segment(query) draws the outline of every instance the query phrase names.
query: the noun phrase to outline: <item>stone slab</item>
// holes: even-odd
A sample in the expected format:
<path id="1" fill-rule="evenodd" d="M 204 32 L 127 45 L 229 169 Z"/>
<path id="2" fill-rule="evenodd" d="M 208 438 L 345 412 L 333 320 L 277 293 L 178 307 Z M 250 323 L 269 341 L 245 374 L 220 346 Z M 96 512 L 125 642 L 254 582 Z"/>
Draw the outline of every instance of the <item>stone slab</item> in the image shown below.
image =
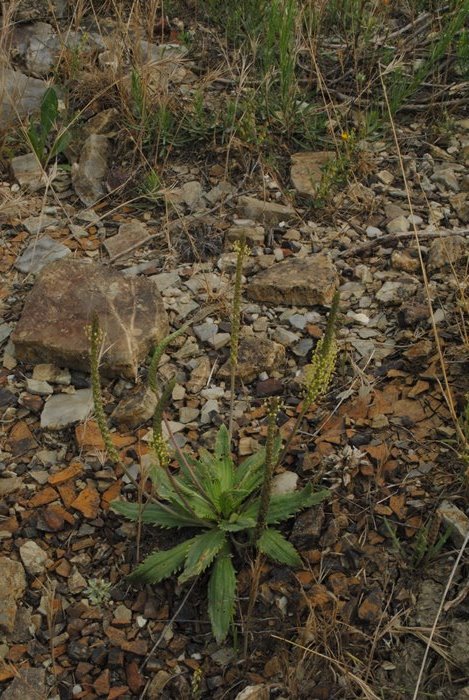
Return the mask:
<path id="1" fill-rule="evenodd" d="M 337 288 L 339 280 L 337 272 L 333 263 L 326 255 L 316 254 L 305 258 L 298 258 L 285 260 L 257 274 L 252 278 L 247 288 L 247 296 L 251 299 L 256 301 L 287 305 L 302 306 L 329 305 Z"/>
<path id="2" fill-rule="evenodd" d="M 129 278 L 105 266 L 65 258 L 50 264 L 41 271 L 27 299 L 20 319 L 12 335 L 12 340 L 15 345 L 17 359 L 33 363 L 50 363 L 67 368 L 89 371 L 89 343 L 86 330 L 96 312 L 105 335 L 104 350 L 101 366 L 103 373 L 111 376 L 120 375 L 132 378 L 136 376 L 138 366 L 154 345 L 167 335 L 169 326 L 161 295 L 156 285 L 147 278 Z"/>

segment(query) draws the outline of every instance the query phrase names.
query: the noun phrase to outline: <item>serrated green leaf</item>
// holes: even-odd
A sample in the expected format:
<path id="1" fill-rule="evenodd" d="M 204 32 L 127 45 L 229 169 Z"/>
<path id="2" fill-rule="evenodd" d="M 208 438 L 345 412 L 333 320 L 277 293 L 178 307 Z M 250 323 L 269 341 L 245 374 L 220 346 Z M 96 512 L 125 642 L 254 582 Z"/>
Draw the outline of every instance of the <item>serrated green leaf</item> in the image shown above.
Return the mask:
<path id="1" fill-rule="evenodd" d="M 217 459 L 221 459 L 230 458 L 230 441 L 229 434 L 228 430 L 224 424 L 221 424 L 218 431 L 216 438 L 215 445 L 215 455 Z"/>
<path id="2" fill-rule="evenodd" d="M 260 551 L 274 561 L 283 564 L 291 566 L 298 567 L 302 564 L 301 558 L 296 550 L 293 546 L 281 533 L 274 529 L 268 528 L 263 532 L 256 545 Z"/>
<path id="3" fill-rule="evenodd" d="M 169 577 L 182 567 L 187 556 L 189 550 L 193 543 L 195 538 L 192 538 L 168 550 L 160 551 L 149 555 L 135 570 L 128 578 L 132 581 L 139 581 L 152 584 L 157 583 Z"/>
<path id="4" fill-rule="evenodd" d="M 316 492 L 312 492 L 311 484 L 301 490 L 291 493 L 272 496 L 267 513 L 267 524 L 275 524 L 283 521 L 291 517 L 300 510 L 320 503 L 330 496 L 330 492 L 326 489 Z"/>
<path id="5" fill-rule="evenodd" d="M 199 453 L 199 457 L 204 469 L 204 479 L 206 483 L 209 480 L 219 485 L 219 492 L 228 490 L 232 487 L 234 479 L 234 465 L 230 454 L 218 457 L 215 453 L 214 455 L 204 448 L 200 448 Z"/>
<path id="6" fill-rule="evenodd" d="M 251 529 L 255 528 L 256 524 L 256 520 L 252 518 L 241 517 L 235 521 L 231 521 L 225 520 L 221 521 L 218 526 L 222 530 L 228 532 L 237 532 Z"/>
<path id="7" fill-rule="evenodd" d="M 263 467 L 265 460 L 265 449 L 261 448 L 262 449 L 246 458 L 237 468 L 235 474 L 235 484 L 239 487 L 243 485 L 243 482 L 251 472 L 257 473 Z"/>
<path id="8" fill-rule="evenodd" d="M 187 486 L 197 486 L 197 481 L 202 484 L 207 476 L 206 468 L 202 463 L 190 454 L 183 454 L 176 450 L 175 456 L 178 462 L 180 468 L 179 477 Z"/>
<path id="9" fill-rule="evenodd" d="M 232 621 L 235 603 L 236 589 L 236 575 L 227 546 L 217 557 L 213 566 L 208 586 L 208 610 L 213 633 L 218 644 L 226 638 Z"/>
<path id="10" fill-rule="evenodd" d="M 291 517 L 300 510 L 317 504 L 321 502 L 331 494 L 328 490 L 323 490 L 316 492 L 312 492 L 311 485 L 307 485 L 304 489 L 290 493 L 276 495 L 274 494 L 271 498 L 267 515 L 267 524 L 277 524 Z M 259 499 L 256 499 L 241 511 L 242 517 L 257 518 L 259 506 Z"/>
<path id="11" fill-rule="evenodd" d="M 111 509 L 116 512 L 133 521 L 141 520 L 142 523 L 157 525 L 164 528 L 197 527 L 207 527 L 206 523 L 194 518 L 192 515 L 185 510 L 174 505 L 168 505 L 153 503 L 147 503 L 141 508 L 137 503 L 129 503 L 122 501 L 113 501 L 111 504 Z"/>
<path id="12" fill-rule="evenodd" d="M 166 500 L 171 504 L 178 506 L 186 511 L 188 510 L 187 503 L 198 517 L 204 520 L 216 520 L 218 516 L 216 511 L 212 506 L 206 495 L 199 493 L 196 487 L 192 485 L 188 486 L 186 481 L 175 475 L 170 479 L 165 469 L 157 468 L 151 471 L 152 480 L 157 494 L 163 501 Z"/>
<path id="13" fill-rule="evenodd" d="M 261 484 L 264 476 L 265 458 L 266 455 L 265 448 L 261 448 L 258 452 L 250 456 L 240 464 L 236 470 L 234 483 L 239 488 L 245 489 L 249 493 L 255 491 Z M 273 455 L 274 461 L 278 458 L 282 443 L 280 435 L 274 441 Z"/>
<path id="14" fill-rule="evenodd" d="M 190 579 L 199 575 L 212 564 L 213 560 L 220 551 L 226 542 L 226 536 L 224 532 L 217 528 L 214 529 L 195 537 L 187 556 L 183 573 L 179 577 L 179 583 L 183 583 Z"/>

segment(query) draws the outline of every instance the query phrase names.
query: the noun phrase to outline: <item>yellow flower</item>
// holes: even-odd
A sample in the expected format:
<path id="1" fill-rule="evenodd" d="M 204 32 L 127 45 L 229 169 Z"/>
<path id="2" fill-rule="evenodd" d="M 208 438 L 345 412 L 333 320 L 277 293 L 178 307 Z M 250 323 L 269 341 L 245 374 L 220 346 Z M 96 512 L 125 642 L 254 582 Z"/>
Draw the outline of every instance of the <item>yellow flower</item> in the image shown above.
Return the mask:
<path id="1" fill-rule="evenodd" d="M 348 141 L 350 138 L 350 134 L 346 131 L 342 131 L 341 135 L 341 139 L 344 141 Z"/>

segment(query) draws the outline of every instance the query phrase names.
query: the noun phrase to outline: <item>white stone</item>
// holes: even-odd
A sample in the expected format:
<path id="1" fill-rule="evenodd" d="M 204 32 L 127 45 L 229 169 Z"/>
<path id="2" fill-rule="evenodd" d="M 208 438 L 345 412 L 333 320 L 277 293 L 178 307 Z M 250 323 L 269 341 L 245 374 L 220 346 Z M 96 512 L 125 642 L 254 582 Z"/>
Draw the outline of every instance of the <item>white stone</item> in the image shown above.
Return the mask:
<path id="1" fill-rule="evenodd" d="M 410 225 L 407 216 L 400 216 L 391 220 L 386 226 L 388 233 L 395 234 L 409 231 Z"/>
<path id="2" fill-rule="evenodd" d="M 32 394 L 43 395 L 51 395 L 53 392 L 53 388 L 48 382 L 39 380 L 32 379 L 28 378 L 26 381 L 27 390 Z"/>
<path id="3" fill-rule="evenodd" d="M 20 546 L 19 550 L 21 559 L 26 570 L 31 575 L 38 575 L 44 572 L 46 563 L 48 559 L 47 553 L 32 540 L 29 540 Z"/>
<path id="4" fill-rule="evenodd" d="M 81 389 L 72 394 L 56 394 L 50 397 L 45 405 L 41 415 L 41 428 L 46 428 L 50 430 L 59 430 L 75 423 L 86 419 L 92 410 L 93 404 L 92 389 Z"/>
<path id="5" fill-rule="evenodd" d="M 378 228 L 373 226 L 368 226 L 366 229 L 366 236 L 372 239 L 376 238 L 382 235 L 382 231 Z"/>
<path id="6" fill-rule="evenodd" d="M 275 476 L 272 482 L 272 494 L 280 495 L 293 492 L 296 490 L 299 478 L 297 473 L 290 471 L 285 471 Z"/>
<path id="7" fill-rule="evenodd" d="M 218 350 L 230 344 L 231 339 L 231 335 L 228 333 L 217 333 L 208 340 L 209 344 L 216 350 Z"/>

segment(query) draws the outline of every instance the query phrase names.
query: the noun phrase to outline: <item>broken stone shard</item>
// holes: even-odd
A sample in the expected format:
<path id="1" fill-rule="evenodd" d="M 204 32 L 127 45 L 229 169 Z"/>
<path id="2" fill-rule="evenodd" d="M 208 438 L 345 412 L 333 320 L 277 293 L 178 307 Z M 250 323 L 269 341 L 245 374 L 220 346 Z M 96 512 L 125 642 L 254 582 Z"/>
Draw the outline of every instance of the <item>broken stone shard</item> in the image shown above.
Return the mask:
<path id="1" fill-rule="evenodd" d="M 41 428 L 46 428 L 50 430 L 59 430 L 78 422 L 83 421 L 88 417 L 92 410 L 93 404 L 92 389 L 81 389 L 72 394 L 63 393 L 52 395 L 46 403 L 42 412 L 40 422 Z"/>
<path id="2" fill-rule="evenodd" d="M 23 595 L 26 587 L 26 578 L 24 568 L 20 562 L 2 556 L 0 559 L 0 569 L 1 573 L 0 582 L 0 631 L 9 633 L 13 631 L 17 609 L 16 601 Z"/>
<path id="3" fill-rule="evenodd" d="M 106 136 L 98 134 L 92 134 L 85 140 L 78 164 L 74 163 L 72 167 L 72 182 L 74 190 L 82 202 L 87 206 L 92 206 L 101 198 L 106 194 L 104 183 L 108 168 L 109 139 Z"/>
<path id="4" fill-rule="evenodd" d="M 257 221 L 261 221 L 267 224 L 276 225 L 283 221 L 287 221 L 296 217 L 295 211 L 292 207 L 279 204 L 275 202 L 261 200 L 248 196 L 241 196 L 238 201 L 238 208 L 239 212 L 243 217 Z"/>
<path id="5" fill-rule="evenodd" d="M 48 689 L 46 687 L 46 672 L 44 668 L 28 668 L 22 667 L 17 670 L 14 678 L 7 689 L 2 693 L 2 700 L 46 700 L 49 695 Z"/>
<path id="6" fill-rule="evenodd" d="M 254 301 L 300 306 L 329 305 L 332 301 L 336 289 L 338 285 L 338 274 L 331 260 L 325 255 L 318 254 L 303 258 L 296 258 L 280 262 L 254 276 L 247 288 L 247 296 Z"/>
<path id="7" fill-rule="evenodd" d="M 14 157 L 11 161 L 11 167 L 14 177 L 21 186 L 27 188 L 30 192 L 34 192 L 46 186 L 47 181 L 47 177 L 36 155 L 31 152 L 26 154 Z"/>
<path id="8" fill-rule="evenodd" d="M 303 152 L 292 154 L 292 163 L 290 176 L 294 187 L 300 196 L 315 196 L 318 188 L 321 182 L 325 165 L 336 157 L 336 153 L 329 151 L 321 151 L 317 152 Z"/>
<path id="9" fill-rule="evenodd" d="M 55 260 L 63 258 L 71 253 L 70 249 L 47 236 L 45 236 L 38 240 L 33 240 L 28 246 L 15 263 L 15 267 L 20 271 L 26 274 L 31 273 L 36 274 L 44 267 Z"/>
<path id="10" fill-rule="evenodd" d="M 132 252 L 128 249 L 144 243 L 148 237 L 148 230 L 145 224 L 137 220 L 121 224 L 117 234 L 106 240 L 104 246 L 111 259 L 118 257 L 122 260 L 126 254 L 131 256 Z"/>
<path id="11" fill-rule="evenodd" d="M 285 360 L 285 350 L 283 346 L 265 337 L 260 337 L 248 336 L 240 340 L 239 351 L 238 364 L 236 372 L 237 380 L 247 383 L 251 382 L 259 376 L 263 371 L 270 372 L 280 367 Z M 230 361 L 228 361 L 220 368 L 220 376 L 227 377 L 230 375 Z"/>
<path id="12" fill-rule="evenodd" d="M 63 259 L 50 264 L 41 271 L 27 299 L 20 319 L 12 335 L 12 340 L 15 345 L 17 359 L 33 363 L 52 363 L 62 367 L 88 371 L 90 366 L 89 355 L 89 342 L 86 331 L 95 313 L 98 317 L 104 335 L 103 354 L 101 368 L 103 373 L 113 376 L 121 374 L 131 378 L 136 377 L 137 367 L 154 345 L 167 335 L 169 327 L 162 299 L 156 284 L 144 277 L 129 278 L 104 266 L 73 260 Z"/>

